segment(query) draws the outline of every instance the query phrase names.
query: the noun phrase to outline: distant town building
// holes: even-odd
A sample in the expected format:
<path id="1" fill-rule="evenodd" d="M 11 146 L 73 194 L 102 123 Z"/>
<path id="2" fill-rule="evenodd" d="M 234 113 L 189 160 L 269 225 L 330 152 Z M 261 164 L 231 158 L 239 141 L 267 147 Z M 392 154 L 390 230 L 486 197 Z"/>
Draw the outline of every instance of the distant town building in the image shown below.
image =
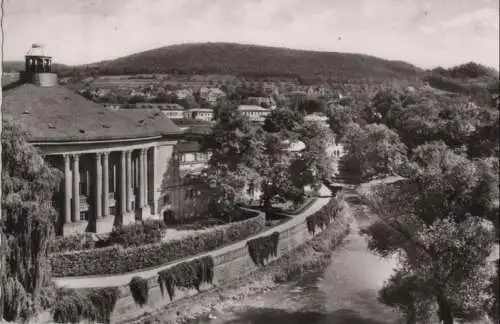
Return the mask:
<path id="1" fill-rule="evenodd" d="M 177 119 L 183 119 L 185 110 L 181 105 L 170 103 L 153 103 L 150 102 L 146 103 L 138 103 L 136 104 L 136 108 L 141 109 L 158 109 L 162 111 L 162 113 L 170 119 L 176 120 Z"/>
<path id="2" fill-rule="evenodd" d="M 213 109 L 207 108 L 195 108 L 191 109 L 185 110 L 184 114 L 184 118 L 207 121 L 212 121 L 214 116 L 214 114 Z"/>
<path id="3" fill-rule="evenodd" d="M 226 95 L 223 91 L 218 88 L 212 87 L 201 87 L 199 92 L 200 96 L 200 98 L 204 100 L 210 104 L 216 104 L 220 98 L 225 97 Z"/>
<path id="4" fill-rule="evenodd" d="M 238 105 L 238 110 L 243 116 L 247 117 L 250 121 L 255 122 L 264 122 L 266 117 L 270 114 L 271 110 L 272 109 L 269 109 L 254 105 L 240 105 L 239 107 Z"/>
<path id="5" fill-rule="evenodd" d="M 193 95 L 193 90 L 191 89 L 180 89 L 175 91 L 174 92 L 174 93 L 177 98 L 177 99 L 181 100 Z"/>

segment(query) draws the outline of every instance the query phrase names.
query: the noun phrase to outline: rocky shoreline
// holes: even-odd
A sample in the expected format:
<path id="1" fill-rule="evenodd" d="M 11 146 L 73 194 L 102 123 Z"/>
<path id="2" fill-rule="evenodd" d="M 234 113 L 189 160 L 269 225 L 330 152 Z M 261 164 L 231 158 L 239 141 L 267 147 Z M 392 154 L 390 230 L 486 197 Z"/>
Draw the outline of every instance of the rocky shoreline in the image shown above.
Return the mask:
<path id="1" fill-rule="evenodd" d="M 344 240 L 351 230 L 352 216 L 345 210 L 323 231 L 317 234 L 314 238 L 300 246 L 292 252 L 266 265 L 247 277 L 225 285 L 216 287 L 191 297 L 187 297 L 156 311 L 154 314 L 148 314 L 132 320 L 126 320 L 121 323 L 146 323 L 177 324 L 187 324 L 200 319 L 207 318 L 210 314 L 227 309 L 242 308 L 244 300 L 276 288 L 283 284 L 298 280 L 303 275 L 307 273 L 324 270 L 330 262 L 332 253 Z"/>

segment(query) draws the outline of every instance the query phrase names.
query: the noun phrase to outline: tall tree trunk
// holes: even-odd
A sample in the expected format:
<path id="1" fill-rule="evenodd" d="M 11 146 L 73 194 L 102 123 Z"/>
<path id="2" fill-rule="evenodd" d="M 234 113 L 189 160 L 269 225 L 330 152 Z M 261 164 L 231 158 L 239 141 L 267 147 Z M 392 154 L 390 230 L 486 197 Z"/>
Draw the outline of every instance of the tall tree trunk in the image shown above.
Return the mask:
<path id="1" fill-rule="evenodd" d="M 453 324 L 454 322 L 453 316 L 451 310 L 451 308 L 445 296 L 441 294 L 437 296 L 437 300 L 439 308 L 438 312 L 440 321 L 440 323 L 445 324 Z"/>

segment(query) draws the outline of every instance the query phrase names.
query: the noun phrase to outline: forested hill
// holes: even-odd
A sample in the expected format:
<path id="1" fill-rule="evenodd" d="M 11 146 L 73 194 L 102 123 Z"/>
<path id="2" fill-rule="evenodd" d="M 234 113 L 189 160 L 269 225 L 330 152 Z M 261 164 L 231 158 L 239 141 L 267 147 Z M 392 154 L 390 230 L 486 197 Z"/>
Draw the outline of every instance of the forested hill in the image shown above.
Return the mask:
<path id="1" fill-rule="evenodd" d="M 97 74 L 126 74 L 149 73 L 225 74 L 264 77 L 270 76 L 307 78 L 320 76 L 324 78 L 347 79 L 376 79 L 399 78 L 412 78 L 420 74 L 422 70 L 408 63 L 397 61 L 391 61 L 367 55 L 330 52 L 321 52 L 229 43 L 194 43 L 169 46 L 138 53 L 113 60 L 100 62 L 89 65 L 95 68 Z"/>

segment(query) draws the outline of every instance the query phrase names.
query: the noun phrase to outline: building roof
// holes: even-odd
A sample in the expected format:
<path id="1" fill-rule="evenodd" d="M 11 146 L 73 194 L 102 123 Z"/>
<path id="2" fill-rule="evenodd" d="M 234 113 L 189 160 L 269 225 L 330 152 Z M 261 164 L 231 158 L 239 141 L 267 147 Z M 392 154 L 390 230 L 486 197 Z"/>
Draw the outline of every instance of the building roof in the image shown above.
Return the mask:
<path id="1" fill-rule="evenodd" d="M 239 105 L 238 108 L 239 111 L 272 111 L 269 109 L 265 108 L 255 105 Z"/>
<path id="2" fill-rule="evenodd" d="M 209 108 L 192 108 L 187 110 L 189 112 L 213 112 L 213 109 Z"/>
<path id="3" fill-rule="evenodd" d="M 177 150 L 179 153 L 183 153 L 200 152 L 201 145 L 198 142 L 194 141 L 180 141 L 182 142 L 178 142 L 176 146 Z"/>
<path id="4" fill-rule="evenodd" d="M 107 109 L 100 105 L 88 100 L 63 86 L 41 87 L 31 84 L 24 84 L 4 92 L 3 109 L 4 114 L 11 117 L 25 126 L 28 133 L 28 140 L 32 142 L 54 142 L 111 140 L 142 138 L 156 136 L 180 134 L 181 130 L 158 109 L 135 109 L 113 110 Z"/>

